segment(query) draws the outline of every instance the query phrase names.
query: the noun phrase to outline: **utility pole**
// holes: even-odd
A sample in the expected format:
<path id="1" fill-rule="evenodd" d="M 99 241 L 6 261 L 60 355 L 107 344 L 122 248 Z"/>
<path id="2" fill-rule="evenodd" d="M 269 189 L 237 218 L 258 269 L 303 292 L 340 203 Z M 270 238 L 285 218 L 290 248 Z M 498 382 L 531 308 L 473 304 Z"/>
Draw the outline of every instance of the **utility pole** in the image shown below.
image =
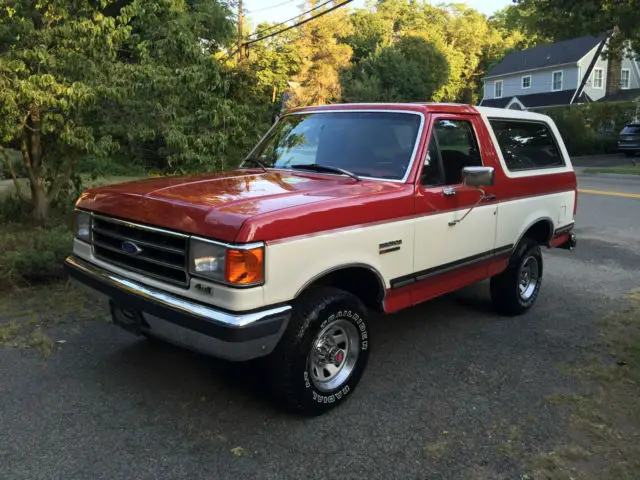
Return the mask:
<path id="1" fill-rule="evenodd" d="M 243 0 L 238 0 L 238 62 L 241 63 L 244 57 L 243 32 L 244 23 L 243 4 Z"/>

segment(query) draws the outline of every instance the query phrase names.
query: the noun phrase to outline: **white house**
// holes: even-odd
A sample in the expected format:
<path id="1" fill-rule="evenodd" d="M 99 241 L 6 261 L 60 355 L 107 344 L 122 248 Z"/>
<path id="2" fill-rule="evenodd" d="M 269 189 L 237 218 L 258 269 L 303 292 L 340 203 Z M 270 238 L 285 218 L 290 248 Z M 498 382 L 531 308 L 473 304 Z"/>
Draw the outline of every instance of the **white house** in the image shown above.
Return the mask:
<path id="1" fill-rule="evenodd" d="M 603 55 L 608 35 L 587 36 L 540 46 L 509 54 L 483 77 L 484 87 L 484 95 L 480 105 L 485 106 L 526 110 L 554 106 L 597 101 L 614 101 L 640 95 L 640 71 L 637 61 L 630 56 L 623 59 L 621 66 L 620 93 L 606 98 L 606 86 L 608 62 Z"/>

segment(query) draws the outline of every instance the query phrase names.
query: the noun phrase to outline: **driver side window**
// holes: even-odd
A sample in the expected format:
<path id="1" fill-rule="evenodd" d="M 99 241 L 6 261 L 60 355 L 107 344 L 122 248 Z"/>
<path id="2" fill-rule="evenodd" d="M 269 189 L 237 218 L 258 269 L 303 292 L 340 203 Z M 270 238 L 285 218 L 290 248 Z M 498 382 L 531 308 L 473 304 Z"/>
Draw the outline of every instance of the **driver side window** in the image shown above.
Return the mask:
<path id="1" fill-rule="evenodd" d="M 471 123 L 465 120 L 451 119 L 440 119 L 435 122 L 433 129 L 428 151 L 421 177 L 421 183 L 426 186 L 453 185 L 462 183 L 462 169 L 467 166 L 482 166 L 482 161 L 479 151 L 478 143 Z"/>

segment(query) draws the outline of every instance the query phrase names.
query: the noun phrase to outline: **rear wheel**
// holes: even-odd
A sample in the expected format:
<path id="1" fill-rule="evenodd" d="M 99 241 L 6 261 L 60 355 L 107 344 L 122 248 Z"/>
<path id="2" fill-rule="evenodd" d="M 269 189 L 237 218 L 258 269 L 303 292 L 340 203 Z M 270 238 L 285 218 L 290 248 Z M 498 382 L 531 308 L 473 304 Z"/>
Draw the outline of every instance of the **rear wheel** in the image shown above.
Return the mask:
<path id="1" fill-rule="evenodd" d="M 511 257 L 506 270 L 491 279 L 490 288 L 492 301 L 497 311 L 509 315 L 518 315 L 526 312 L 532 307 L 538 297 L 542 281 L 543 262 L 540 246 L 534 239 L 525 238 L 520 243 Z"/>
<path id="2" fill-rule="evenodd" d="M 316 416 L 336 407 L 348 399 L 353 393 L 362 376 L 369 358 L 369 333 L 365 319 L 366 311 L 360 300 L 348 293 L 334 288 L 322 287 L 309 292 L 298 300 L 286 331 L 273 354 L 269 357 L 269 374 L 273 390 L 280 403 L 288 409 L 305 415 Z"/>

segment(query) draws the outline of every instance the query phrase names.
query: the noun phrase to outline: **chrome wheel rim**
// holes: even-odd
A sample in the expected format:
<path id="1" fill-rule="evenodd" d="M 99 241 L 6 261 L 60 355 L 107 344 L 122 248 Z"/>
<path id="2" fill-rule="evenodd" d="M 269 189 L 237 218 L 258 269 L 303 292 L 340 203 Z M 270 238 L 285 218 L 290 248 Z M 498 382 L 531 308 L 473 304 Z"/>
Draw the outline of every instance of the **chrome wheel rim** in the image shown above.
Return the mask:
<path id="1" fill-rule="evenodd" d="M 354 370 L 360 353 L 360 344 L 358 330 L 352 323 L 344 319 L 338 319 L 328 325 L 320 331 L 313 341 L 311 351 L 308 358 L 309 372 L 312 382 L 317 389 L 324 392 L 334 390 L 345 382 Z"/>
<path id="2" fill-rule="evenodd" d="M 518 287 L 520 298 L 527 302 L 533 295 L 539 282 L 539 265 L 537 259 L 534 257 L 528 257 L 523 264 L 520 270 Z"/>

